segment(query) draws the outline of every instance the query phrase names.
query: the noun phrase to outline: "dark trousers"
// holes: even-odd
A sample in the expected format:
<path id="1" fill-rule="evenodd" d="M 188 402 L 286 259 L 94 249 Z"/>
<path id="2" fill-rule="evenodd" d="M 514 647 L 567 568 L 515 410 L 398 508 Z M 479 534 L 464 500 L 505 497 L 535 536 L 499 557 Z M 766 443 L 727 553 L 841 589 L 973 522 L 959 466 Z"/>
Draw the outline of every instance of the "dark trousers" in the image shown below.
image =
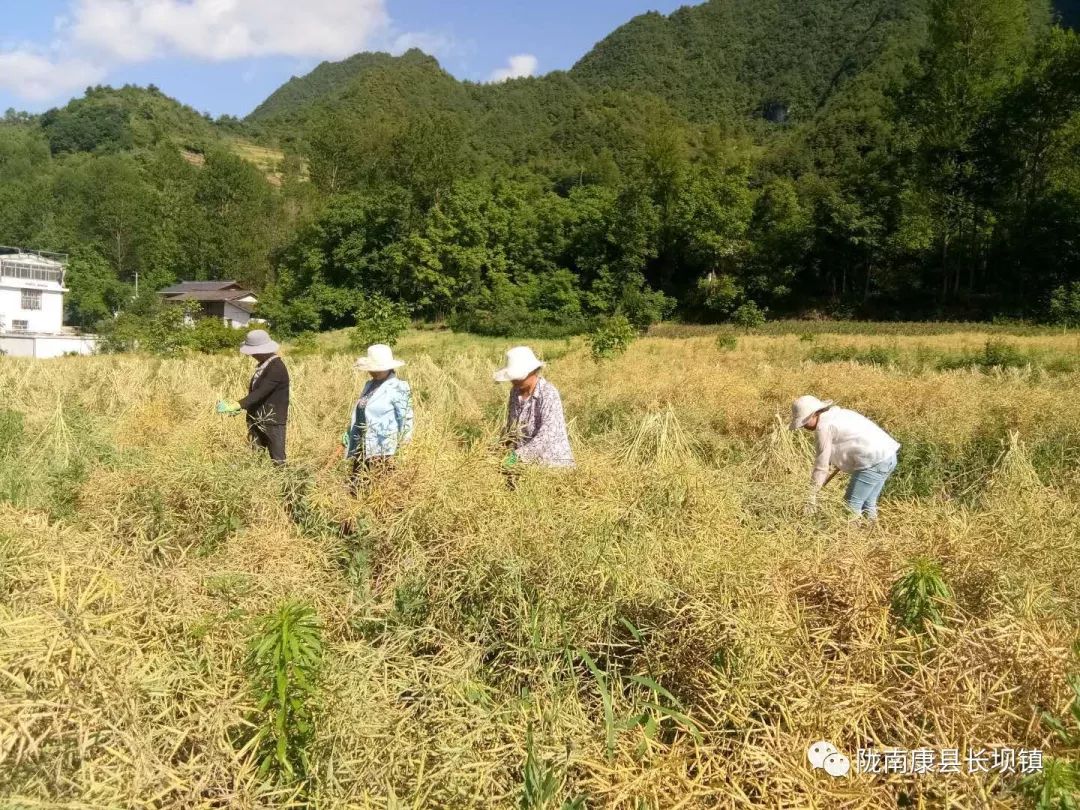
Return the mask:
<path id="1" fill-rule="evenodd" d="M 286 425 L 276 425 L 249 423 L 248 428 L 249 439 L 253 447 L 268 450 L 271 458 L 276 465 L 284 465 L 286 461 Z"/>

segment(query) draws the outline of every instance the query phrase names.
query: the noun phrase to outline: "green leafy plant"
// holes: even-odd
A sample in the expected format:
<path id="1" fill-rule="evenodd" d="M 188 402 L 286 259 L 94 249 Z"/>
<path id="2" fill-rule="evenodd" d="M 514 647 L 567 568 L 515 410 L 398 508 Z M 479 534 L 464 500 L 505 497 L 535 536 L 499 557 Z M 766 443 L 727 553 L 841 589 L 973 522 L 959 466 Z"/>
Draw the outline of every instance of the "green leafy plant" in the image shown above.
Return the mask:
<path id="1" fill-rule="evenodd" d="M 24 432 L 24 417 L 21 412 L 5 408 L 0 410 L 0 459 L 6 460 L 12 456 L 22 443 Z"/>
<path id="2" fill-rule="evenodd" d="M 615 315 L 605 320 L 603 324 L 588 337 L 592 357 L 597 361 L 614 358 L 624 353 L 636 337 L 636 332 L 633 326 L 625 316 Z"/>
<path id="3" fill-rule="evenodd" d="M 564 790 L 566 781 L 565 772 L 565 762 L 561 765 L 537 756 L 534 743 L 532 725 L 527 728 L 526 743 L 526 760 L 523 770 L 523 782 L 522 795 L 518 805 L 523 810 L 551 810 L 555 808 L 562 810 L 585 810 L 585 798 L 580 796 L 570 800 L 560 801 L 559 797 Z"/>
<path id="4" fill-rule="evenodd" d="M 302 602 L 289 601 L 262 619 L 257 635 L 250 642 L 246 666 L 257 705 L 252 718 L 254 732 L 246 748 L 257 763 L 260 777 L 272 776 L 283 782 L 303 781 L 310 769 L 309 748 L 313 737 L 316 695 L 316 680 L 322 660 L 321 626 L 315 610 Z"/>
<path id="5" fill-rule="evenodd" d="M 761 307 L 753 301 L 746 301 L 734 310 L 731 317 L 732 322 L 739 327 L 746 329 L 758 328 L 766 322 L 767 310 Z"/>
<path id="6" fill-rule="evenodd" d="M 716 341 L 717 348 L 721 351 L 735 351 L 738 347 L 738 338 L 732 331 L 724 330 L 718 334 Z"/>
<path id="7" fill-rule="evenodd" d="M 872 346 L 865 349 L 860 349 L 854 346 L 847 346 L 833 347 L 821 346 L 812 351 L 807 358 L 813 362 L 821 363 L 838 362 L 853 362 L 865 365 L 887 366 L 896 365 L 899 359 L 898 351 L 892 347 Z"/>
<path id="8" fill-rule="evenodd" d="M 594 659 L 585 650 L 579 650 L 578 654 L 595 680 L 602 700 L 605 731 L 605 749 L 608 760 L 613 760 L 618 733 L 640 727 L 643 738 L 636 751 L 639 756 L 645 754 L 658 738 L 663 727 L 667 725 L 682 729 L 696 739 L 700 739 L 700 731 L 696 725 L 685 713 L 674 695 L 651 678 L 641 675 L 632 675 L 628 678 L 633 684 L 646 690 L 648 697 L 639 703 L 627 717 L 615 718 L 613 692 L 609 675 L 599 668 Z"/>
<path id="9" fill-rule="evenodd" d="M 1080 282 L 1072 282 L 1071 284 L 1058 287 L 1052 292 L 1049 303 L 1049 313 L 1051 322 L 1057 324 L 1068 327 L 1080 327 Z"/>
<path id="10" fill-rule="evenodd" d="M 985 371 L 990 371 L 995 369 L 1022 368 L 1033 364 L 1033 358 L 1011 343 L 998 339 L 991 339 L 986 341 L 982 350 L 974 353 L 969 352 L 954 356 L 943 358 L 938 365 L 939 370 L 948 370 L 964 368 L 976 368 Z"/>
<path id="11" fill-rule="evenodd" d="M 363 353 L 370 345 L 377 344 L 395 345 L 400 336 L 410 325 L 410 309 L 406 304 L 393 301 L 380 294 L 371 294 L 363 297 L 356 309 L 356 325 L 351 331 L 349 338 L 350 348 L 355 352 Z"/>
<path id="12" fill-rule="evenodd" d="M 697 284 L 696 291 L 696 296 L 701 306 L 708 314 L 718 316 L 729 316 L 744 299 L 745 290 L 732 275 L 723 274 L 719 275 L 711 274 L 700 279 Z"/>
<path id="13" fill-rule="evenodd" d="M 1028 775 L 1019 784 L 1020 791 L 1035 801 L 1036 810 L 1074 810 L 1078 807 L 1077 798 L 1080 793 L 1080 675 L 1073 675 L 1067 679 L 1074 696 L 1069 708 L 1072 729 L 1067 725 L 1068 719 L 1063 720 L 1047 712 L 1042 713 L 1042 723 L 1050 729 L 1065 748 L 1073 750 L 1076 754 L 1071 761 L 1063 758 L 1045 758 L 1042 771 Z"/>
<path id="14" fill-rule="evenodd" d="M 938 627 L 944 624 L 943 608 L 952 598 L 951 590 L 944 579 L 942 569 L 938 563 L 924 558 L 918 558 L 911 562 L 910 569 L 893 584 L 890 595 L 891 611 L 899 624 L 911 633 L 923 633 L 930 627 Z"/>

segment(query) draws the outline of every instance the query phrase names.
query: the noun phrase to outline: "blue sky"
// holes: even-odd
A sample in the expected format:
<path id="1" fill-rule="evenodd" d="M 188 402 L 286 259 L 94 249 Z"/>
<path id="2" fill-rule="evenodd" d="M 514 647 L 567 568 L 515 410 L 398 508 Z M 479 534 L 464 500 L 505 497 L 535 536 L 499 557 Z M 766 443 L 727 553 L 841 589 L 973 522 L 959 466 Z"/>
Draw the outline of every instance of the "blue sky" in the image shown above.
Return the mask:
<path id="1" fill-rule="evenodd" d="M 63 103 L 90 84 L 155 84 L 166 93 L 204 112 L 244 116 L 291 75 L 302 75 L 325 59 L 339 59 L 361 50 L 387 50 L 397 53 L 412 45 L 436 56 L 448 71 L 460 78 L 482 81 L 568 68 L 602 37 L 633 16 L 652 9 L 669 14 L 688 0 L 317 0 L 0 0 L 4 18 L 0 37 L 0 108 L 40 111 Z"/>

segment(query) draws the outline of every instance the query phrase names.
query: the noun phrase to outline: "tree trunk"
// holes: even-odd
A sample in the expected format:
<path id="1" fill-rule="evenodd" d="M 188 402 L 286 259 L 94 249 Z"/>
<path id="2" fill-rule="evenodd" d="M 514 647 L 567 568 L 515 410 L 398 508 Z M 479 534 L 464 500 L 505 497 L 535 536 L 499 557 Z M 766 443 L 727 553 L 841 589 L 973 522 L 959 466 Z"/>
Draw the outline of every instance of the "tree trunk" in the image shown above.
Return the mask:
<path id="1" fill-rule="evenodd" d="M 942 283 L 941 298 L 943 302 L 948 299 L 948 283 L 949 279 L 948 264 L 948 256 L 949 238 L 947 234 L 942 237 L 941 269 L 942 275 Z"/>

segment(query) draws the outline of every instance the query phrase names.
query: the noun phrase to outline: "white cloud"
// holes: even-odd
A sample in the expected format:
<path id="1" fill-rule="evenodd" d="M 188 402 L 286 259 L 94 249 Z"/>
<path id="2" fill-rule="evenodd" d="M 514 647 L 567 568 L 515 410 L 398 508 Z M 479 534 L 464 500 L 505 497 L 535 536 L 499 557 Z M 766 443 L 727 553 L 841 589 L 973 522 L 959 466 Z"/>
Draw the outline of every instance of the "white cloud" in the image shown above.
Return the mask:
<path id="1" fill-rule="evenodd" d="M 384 0 L 232 0 L 76 0 L 71 27 L 74 42 L 114 60 L 135 62 L 171 54 L 218 61 L 271 55 L 339 59 L 363 49 L 371 37 L 389 24 Z"/>
<path id="2" fill-rule="evenodd" d="M 495 70 L 489 75 L 488 82 L 501 82 L 511 79 L 531 76 L 535 74 L 539 63 L 537 57 L 531 54 L 518 54 L 510 57 L 506 66 Z"/>
<path id="3" fill-rule="evenodd" d="M 57 41 L 43 47 L 0 45 L 0 87 L 27 101 L 45 101 L 59 98 L 103 80 L 116 66 L 173 57 L 220 61 L 276 56 L 292 57 L 302 60 L 342 59 L 389 35 L 392 29 L 384 0 L 69 0 L 69 6 L 53 20 Z M 450 48 L 447 39 L 420 34 L 393 34 L 402 50 L 414 44 L 434 50 Z"/>
<path id="4" fill-rule="evenodd" d="M 32 101 L 45 101 L 83 89 L 102 80 L 106 71 L 99 65 L 80 59 L 53 59 L 25 48 L 0 52 L 0 87 L 24 99 Z"/>

